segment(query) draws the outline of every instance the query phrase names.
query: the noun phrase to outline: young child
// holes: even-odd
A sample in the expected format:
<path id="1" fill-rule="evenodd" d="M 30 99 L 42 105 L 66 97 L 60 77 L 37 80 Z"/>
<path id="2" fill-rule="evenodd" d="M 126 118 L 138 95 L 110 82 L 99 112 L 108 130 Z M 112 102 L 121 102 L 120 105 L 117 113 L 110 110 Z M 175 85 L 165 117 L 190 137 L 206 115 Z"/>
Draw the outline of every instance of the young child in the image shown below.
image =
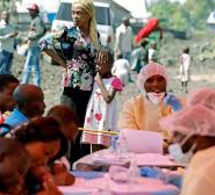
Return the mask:
<path id="1" fill-rule="evenodd" d="M 86 129 L 92 129 L 92 131 L 84 131 L 82 137 L 82 143 L 92 144 L 92 151 L 95 151 L 101 149 L 105 146 L 110 146 L 110 135 L 99 133 L 93 130 L 107 130 L 116 131 L 116 123 L 117 119 L 116 114 L 117 110 L 116 109 L 116 102 L 115 97 L 116 93 L 122 91 L 122 84 L 119 78 L 112 75 L 111 71 L 113 63 L 113 56 L 109 51 L 108 56 L 108 61 L 104 63 L 104 62 L 100 64 L 100 69 L 97 73 L 94 79 L 95 80 L 91 97 L 88 104 L 85 118 L 84 127 Z"/>
<path id="2" fill-rule="evenodd" d="M 158 55 L 157 46 L 156 42 L 151 42 L 150 47 L 148 50 L 148 59 L 149 63 L 154 62 L 158 62 Z"/>
<path id="3" fill-rule="evenodd" d="M 113 75 L 119 77 L 122 82 L 123 86 L 124 86 L 128 85 L 130 77 L 130 67 L 129 62 L 128 60 L 123 58 L 122 54 L 118 54 L 117 56 L 117 60 L 115 61 L 113 65 L 112 72 Z"/>
<path id="4" fill-rule="evenodd" d="M 24 195 L 26 194 L 24 184 L 24 178 L 30 166 L 30 158 L 27 153 L 23 146 L 17 141 L 15 139 L 5 138 L 0 138 L 0 194 L 3 195 Z"/>
<path id="5" fill-rule="evenodd" d="M 189 79 L 190 81 L 190 68 L 191 58 L 189 54 L 189 49 L 188 47 L 183 50 L 183 54 L 180 57 L 179 63 L 179 67 L 181 83 L 182 91 L 186 93 L 188 93 L 188 88 L 187 90 Z"/>

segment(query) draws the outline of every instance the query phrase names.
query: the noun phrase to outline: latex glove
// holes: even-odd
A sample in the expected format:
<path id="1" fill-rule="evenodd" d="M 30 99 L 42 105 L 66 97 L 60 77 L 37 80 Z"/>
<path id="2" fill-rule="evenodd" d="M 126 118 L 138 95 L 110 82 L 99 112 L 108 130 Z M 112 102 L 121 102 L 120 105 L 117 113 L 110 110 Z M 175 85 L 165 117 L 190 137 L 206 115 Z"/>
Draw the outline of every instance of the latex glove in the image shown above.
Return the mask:
<path id="1" fill-rule="evenodd" d="M 171 94 L 168 94 L 164 99 L 165 106 L 166 105 L 170 105 L 171 106 L 173 111 L 178 111 L 182 109 L 182 106 L 180 102 L 177 97 Z"/>
<path id="2" fill-rule="evenodd" d="M 140 175 L 143 177 L 153 178 L 157 178 L 158 176 L 161 172 L 162 171 L 158 168 L 147 167 L 143 167 L 141 168 L 140 169 Z"/>

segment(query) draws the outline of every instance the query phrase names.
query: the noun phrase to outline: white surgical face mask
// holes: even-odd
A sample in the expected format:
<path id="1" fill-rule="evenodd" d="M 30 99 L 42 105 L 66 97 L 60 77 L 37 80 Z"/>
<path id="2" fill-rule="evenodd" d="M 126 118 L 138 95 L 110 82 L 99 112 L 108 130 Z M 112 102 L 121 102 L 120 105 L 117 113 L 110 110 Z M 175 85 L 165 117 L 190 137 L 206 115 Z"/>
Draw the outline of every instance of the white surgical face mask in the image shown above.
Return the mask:
<path id="1" fill-rule="evenodd" d="M 181 144 L 178 143 L 172 144 L 168 147 L 169 153 L 172 158 L 180 165 L 186 166 L 189 162 L 192 156 L 193 156 L 193 152 L 197 145 L 196 143 L 192 146 L 188 152 L 184 153 L 183 153 L 182 149 L 182 145 L 191 137 L 189 135 L 189 137 L 184 139 Z"/>
<path id="2" fill-rule="evenodd" d="M 148 95 L 147 96 L 150 101 L 155 105 L 157 105 L 161 102 L 165 95 L 165 92 L 159 93 L 150 92 L 146 94 Z"/>

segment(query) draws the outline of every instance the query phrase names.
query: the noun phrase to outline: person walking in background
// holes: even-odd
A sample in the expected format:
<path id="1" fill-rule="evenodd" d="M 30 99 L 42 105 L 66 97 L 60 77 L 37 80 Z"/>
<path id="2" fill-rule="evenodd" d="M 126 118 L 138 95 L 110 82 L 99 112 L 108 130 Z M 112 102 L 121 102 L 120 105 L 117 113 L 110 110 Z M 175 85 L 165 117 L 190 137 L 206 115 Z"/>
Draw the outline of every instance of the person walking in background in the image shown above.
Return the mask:
<path id="1" fill-rule="evenodd" d="M 128 60 L 123 58 L 122 54 L 120 54 L 117 56 L 117 60 L 116 60 L 113 65 L 112 72 L 113 75 L 119 77 L 122 82 L 123 86 L 125 86 L 129 83 L 130 77 L 130 67 L 129 62 Z"/>
<path id="2" fill-rule="evenodd" d="M 191 58 L 189 54 L 189 49 L 188 47 L 183 50 L 183 54 L 180 56 L 179 65 L 180 77 L 181 81 L 181 85 L 183 92 L 188 93 L 188 88 L 187 90 L 189 79 L 190 81 L 190 70 Z"/>
<path id="3" fill-rule="evenodd" d="M 1 15 L 0 28 L 0 74 L 11 73 L 11 68 L 13 59 L 13 55 L 15 44 L 15 37 L 16 37 L 18 33 L 16 32 L 14 27 L 9 23 L 9 14 L 7 11 L 3 11 Z"/>
<path id="4" fill-rule="evenodd" d="M 119 78 L 112 75 L 111 70 L 114 62 L 112 54 L 109 53 L 108 57 L 108 61 L 105 63 L 100 63 L 100 69 L 97 73 L 94 79 L 95 81 L 92 94 L 88 104 L 85 120 L 84 127 L 86 129 L 92 129 L 92 133 L 90 132 L 84 131 L 82 137 L 82 142 L 88 144 L 92 144 L 92 152 L 96 151 L 110 145 L 110 135 L 104 134 L 96 131 L 98 130 L 116 131 L 117 114 L 117 105 L 116 101 L 115 96 L 117 92 L 122 91 L 122 84 Z"/>
<path id="5" fill-rule="evenodd" d="M 23 71 L 22 83 L 27 84 L 28 84 L 32 73 L 33 73 L 34 70 L 35 76 L 34 74 L 34 79 L 33 83 L 38 86 L 42 85 L 41 84 L 41 80 L 40 61 L 40 49 L 38 45 L 38 42 L 40 39 L 44 34 L 46 30 L 45 26 L 42 20 L 39 15 L 39 8 L 37 4 L 31 4 L 28 8 L 31 19 L 32 19 L 31 22 L 29 30 L 27 39 L 29 46 L 26 60 Z"/>
<path id="6" fill-rule="evenodd" d="M 129 18 L 125 17 L 122 20 L 122 24 L 118 27 L 117 27 L 116 31 L 116 35 L 115 52 L 115 56 L 122 54 L 123 58 L 128 59 L 126 60 L 130 61 L 131 53 L 133 45 L 133 35 L 132 28 L 130 26 Z"/>
<path id="7" fill-rule="evenodd" d="M 144 39 L 141 43 L 141 46 L 136 49 L 132 52 L 133 64 L 132 62 L 131 70 L 133 70 L 137 72 L 138 73 L 140 72 L 141 68 L 147 64 L 148 64 L 148 49 L 147 47 L 148 43 L 148 39 Z"/>
<path id="8" fill-rule="evenodd" d="M 148 50 L 148 59 L 149 63 L 158 62 L 158 55 L 157 46 L 156 42 L 151 42 L 150 47 Z"/>

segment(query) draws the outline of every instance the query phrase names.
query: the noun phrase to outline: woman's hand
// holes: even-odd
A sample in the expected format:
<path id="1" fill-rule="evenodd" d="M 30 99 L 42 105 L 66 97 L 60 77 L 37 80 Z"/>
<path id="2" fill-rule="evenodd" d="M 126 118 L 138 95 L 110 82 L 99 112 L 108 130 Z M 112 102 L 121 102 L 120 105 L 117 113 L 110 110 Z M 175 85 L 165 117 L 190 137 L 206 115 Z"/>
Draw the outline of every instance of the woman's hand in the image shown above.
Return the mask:
<path id="1" fill-rule="evenodd" d="M 60 186 L 59 185 L 65 186 L 68 185 L 72 185 L 75 181 L 75 177 L 69 173 L 65 166 L 63 164 L 59 163 L 54 163 L 50 168 L 51 173 L 56 184 L 56 185 Z"/>
<path id="2" fill-rule="evenodd" d="M 41 192 L 45 192 L 49 195 L 62 195 L 62 193 L 58 190 L 57 185 L 55 182 L 54 177 L 50 176 L 45 179 L 44 180 L 42 186 L 43 184 L 43 188 Z"/>

